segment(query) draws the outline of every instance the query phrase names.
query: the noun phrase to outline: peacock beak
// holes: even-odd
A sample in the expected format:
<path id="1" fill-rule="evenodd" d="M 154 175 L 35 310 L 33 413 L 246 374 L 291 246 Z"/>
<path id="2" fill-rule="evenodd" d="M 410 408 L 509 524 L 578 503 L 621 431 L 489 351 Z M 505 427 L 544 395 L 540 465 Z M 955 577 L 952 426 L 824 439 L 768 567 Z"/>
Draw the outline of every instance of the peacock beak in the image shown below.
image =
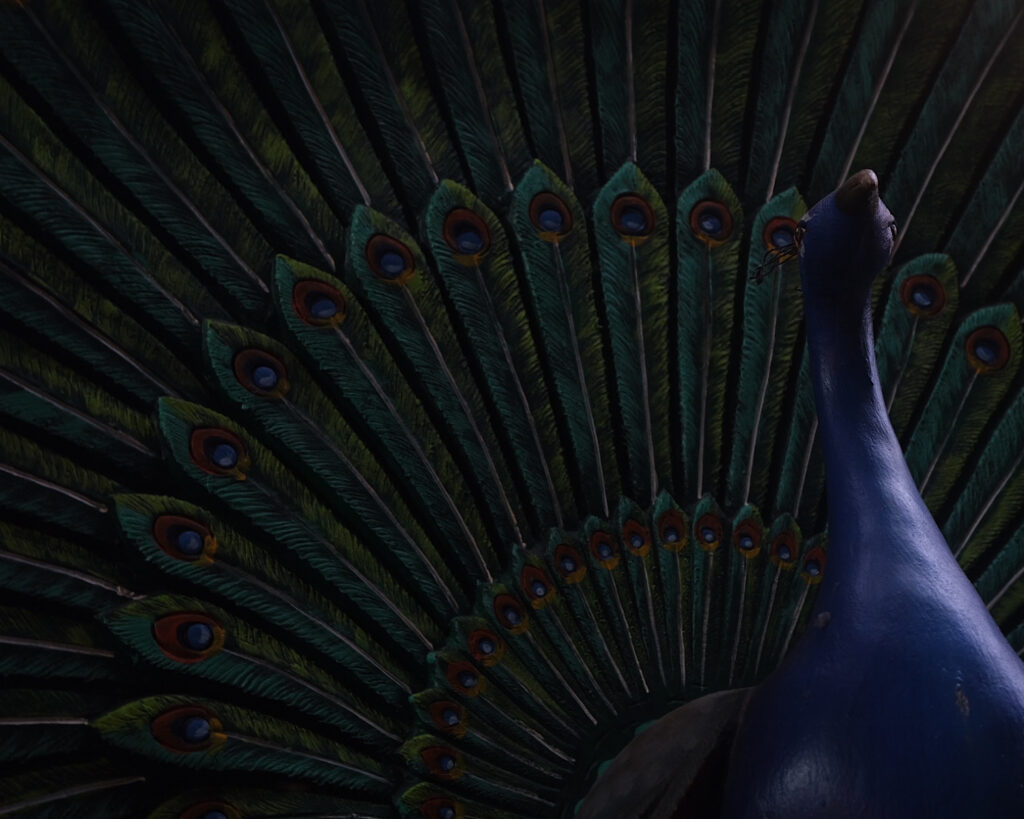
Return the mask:
<path id="1" fill-rule="evenodd" d="M 878 198 L 878 180 L 876 174 L 871 169 L 864 169 L 849 177 L 837 190 L 835 194 L 835 201 L 838 208 L 845 213 L 851 214 L 871 209 Z"/>

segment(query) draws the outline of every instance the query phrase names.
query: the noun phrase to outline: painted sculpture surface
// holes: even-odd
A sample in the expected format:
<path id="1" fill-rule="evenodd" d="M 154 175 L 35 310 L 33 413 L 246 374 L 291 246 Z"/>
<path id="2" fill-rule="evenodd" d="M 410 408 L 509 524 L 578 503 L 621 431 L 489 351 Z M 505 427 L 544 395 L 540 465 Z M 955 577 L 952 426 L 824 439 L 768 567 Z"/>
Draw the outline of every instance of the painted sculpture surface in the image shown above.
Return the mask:
<path id="1" fill-rule="evenodd" d="M 968 582 L 920 496 L 886 412 L 875 362 L 870 294 L 873 281 L 888 261 L 895 236 L 894 219 L 879 198 L 875 173 L 863 170 L 804 216 L 800 260 L 815 396 L 821 427 L 829 498 L 830 564 L 809 627 L 789 658 L 754 692 L 744 714 L 733 750 L 724 814 L 729 817 L 1014 817 L 1024 812 L 1024 666 L 1003 637 L 973 586 Z M 991 351 L 975 351 L 981 368 Z"/>
<path id="2" fill-rule="evenodd" d="M 568 819 L 775 816 L 1014 816 L 1018 812 L 1020 673 L 1013 651 L 1024 651 L 1024 80 L 1022 0 L 0 0 L 0 816 L 18 819 Z M 830 193 L 859 167 L 872 167 L 901 231 L 894 238 L 867 175 L 854 176 L 843 211 Z"/>

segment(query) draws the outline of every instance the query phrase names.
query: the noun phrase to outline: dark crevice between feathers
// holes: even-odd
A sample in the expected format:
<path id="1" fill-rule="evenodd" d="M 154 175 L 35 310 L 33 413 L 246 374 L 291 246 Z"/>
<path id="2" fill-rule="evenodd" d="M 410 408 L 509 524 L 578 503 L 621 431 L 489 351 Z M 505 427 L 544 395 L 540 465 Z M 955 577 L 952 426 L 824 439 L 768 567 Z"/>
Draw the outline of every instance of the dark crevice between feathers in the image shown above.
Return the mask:
<path id="1" fill-rule="evenodd" d="M 509 77 L 519 119 L 522 124 L 528 151 L 533 158 L 538 156 L 530 126 L 531 121 L 527 113 L 517 68 L 507 20 L 502 3 L 497 0 L 492 0 L 491 5 L 494 18 L 499 46 L 505 67 Z"/>
<path id="2" fill-rule="evenodd" d="M 588 3 L 580 3 L 580 9 L 584 41 L 584 56 L 589 106 L 592 119 L 591 128 L 598 178 L 602 184 L 608 180 L 608 169 L 604 168 L 602 139 L 597 88 L 593 37 L 591 20 L 592 6 Z M 593 203 L 589 198 L 585 205 L 589 205 Z M 592 258 L 597 260 L 598 256 L 592 253 Z M 590 192 L 583 192 L 589 196 Z"/>

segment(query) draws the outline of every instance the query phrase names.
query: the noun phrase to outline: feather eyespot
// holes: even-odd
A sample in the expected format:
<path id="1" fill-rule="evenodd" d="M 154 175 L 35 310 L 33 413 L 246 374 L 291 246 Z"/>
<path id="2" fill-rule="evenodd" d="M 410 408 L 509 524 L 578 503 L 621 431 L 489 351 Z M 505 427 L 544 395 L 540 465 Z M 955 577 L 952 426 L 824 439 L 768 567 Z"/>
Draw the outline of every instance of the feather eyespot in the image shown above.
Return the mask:
<path id="1" fill-rule="evenodd" d="M 220 721 L 210 709 L 197 705 L 189 705 L 171 708 L 158 716 L 151 722 L 150 730 L 153 737 L 166 749 L 181 753 L 204 751 L 221 744 L 227 739 Z"/>
<path id="2" fill-rule="evenodd" d="M 292 298 L 293 310 L 301 321 L 308 325 L 316 327 L 330 327 L 340 325 L 346 317 L 346 301 L 341 292 L 329 284 L 313 279 L 298 281 L 293 289 Z"/>
<path id="3" fill-rule="evenodd" d="M 638 557 L 642 557 L 649 553 L 651 546 L 651 538 L 649 530 L 636 520 L 630 519 L 624 525 L 621 533 L 622 539 L 630 553 Z"/>
<path id="4" fill-rule="evenodd" d="M 412 252 L 404 243 L 384 234 L 377 234 L 370 238 L 365 247 L 365 256 L 370 269 L 378 279 L 393 285 L 402 285 L 408 282 L 415 274 L 415 262 Z"/>
<path id="5" fill-rule="evenodd" d="M 620 562 L 620 555 L 618 545 L 610 534 L 602 530 L 596 530 L 589 539 L 589 549 L 592 556 L 604 569 L 613 570 Z"/>
<path id="6" fill-rule="evenodd" d="M 504 641 L 491 631 L 484 629 L 477 629 L 470 633 L 467 641 L 469 653 L 477 662 L 486 667 L 493 666 L 499 662 L 504 653 L 505 647 Z"/>
<path id="7" fill-rule="evenodd" d="M 172 558 L 201 565 L 212 564 L 214 554 L 217 548 L 217 541 L 206 526 L 190 518 L 170 514 L 157 517 L 153 525 L 153 537 L 160 549 Z"/>
<path id="8" fill-rule="evenodd" d="M 550 192 L 541 192 L 534 196 L 530 203 L 529 214 L 531 221 L 538 232 L 539 238 L 547 242 L 557 243 L 565 238 L 572 229 L 573 221 L 571 212 L 561 198 Z"/>
<path id="9" fill-rule="evenodd" d="M 165 616 L 155 621 L 153 627 L 154 638 L 164 655 L 177 662 L 184 664 L 193 664 L 203 661 L 217 652 L 223 647 L 226 635 L 224 629 L 210 616 L 200 613 L 178 613 Z"/>
<path id="10" fill-rule="evenodd" d="M 465 772 L 465 763 L 459 751 L 449 746 L 438 745 L 424 748 L 420 753 L 422 759 L 431 775 L 443 780 L 456 780 Z"/>
<path id="11" fill-rule="evenodd" d="M 610 211 L 611 223 L 622 239 L 630 245 L 637 246 L 646 241 L 654 231 L 655 223 L 655 215 L 649 203 L 640 196 L 633 194 L 621 194 L 613 201 Z"/>
<path id="12" fill-rule="evenodd" d="M 235 357 L 233 367 L 237 381 L 249 391 L 259 396 L 276 399 L 283 397 L 290 388 L 286 366 L 280 359 L 261 350 L 253 349 L 241 350 Z"/>
<path id="13" fill-rule="evenodd" d="M 1010 345 L 1004 333 L 995 327 L 988 326 L 976 329 L 968 337 L 965 345 L 966 353 L 970 366 L 980 374 L 991 374 L 1001 369 L 1008 363 L 1011 354 Z"/>
<path id="14" fill-rule="evenodd" d="M 733 220 L 730 211 L 723 203 L 712 200 L 702 200 L 692 208 L 689 219 L 690 227 L 697 240 L 710 247 L 715 247 L 722 244 L 730 237 L 733 230 Z"/>
<path id="15" fill-rule="evenodd" d="M 453 801 L 447 797 L 435 797 L 422 802 L 419 806 L 420 812 L 428 819 L 464 819 L 465 814 L 461 804 Z"/>
<path id="16" fill-rule="evenodd" d="M 204 802 L 193 806 L 180 815 L 179 819 L 242 819 L 242 814 L 234 807 L 226 803 L 217 801 L 218 802 Z"/>
<path id="17" fill-rule="evenodd" d="M 761 528 L 753 521 L 747 520 L 740 523 L 735 529 L 732 536 L 732 543 L 734 547 L 745 559 L 752 559 L 760 553 L 762 540 Z"/>
<path id="18" fill-rule="evenodd" d="M 510 632 L 514 634 L 520 634 L 528 630 L 529 618 L 526 610 L 520 602 L 510 594 L 500 594 L 494 598 L 493 607 L 494 613 L 499 623 Z"/>
<path id="19" fill-rule="evenodd" d="M 251 464 L 245 446 L 240 438 L 230 431 L 220 428 L 201 428 L 193 431 L 190 440 L 190 454 L 192 461 L 199 469 L 208 474 L 220 477 L 230 476 L 243 481 Z"/>
<path id="20" fill-rule="evenodd" d="M 694 525 L 694 534 L 697 542 L 703 550 L 710 552 L 717 550 L 721 544 L 724 533 L 724 528 L 721 519 L 716 515 L 709 513 L 702 516 Z"/>
<path id="21" fill-rule="evenodd" d="M 455 691 L 465 697 L 476 697 L 486 689 L 486 680 L 482 678 L 477 668 L 467 661 L 461 660 L 449 663 L 445 671 L 446 679 Z"/>
<path id="22" fill-rule="evenodd" d="M 555 594 L 555 588 L 545 573 L 535 566 L 526 565 L 523 569 L 520 579 L 520 587 L 532 606 L 536 610 L 542 609 L 554 600 Z"/>
<path id="23" fill-rule="evenodd" d="M 787 217 L 774 217 L 767 222 L 762 233 L 762 238 L 765 248 L 771 251 L 785 253 L 798 248 L 797 234 L 798 226 L 796 221 Z"/>
<path id="24" fill-rule="evenodd" d="M 467 208 L 456 208 L 447 215 L 443 227 L 443 235 L 446 242 L 453 251 L 457 262 L 466 266 L 475 266 L 490 249 L 491 239 L 490 231 L 484 220 L 475 212 Z"/>
<path id="25" fill-rule="evenodd" d="M 797 546 L 796 539 L 792 532 L 788 531 L 783 531 L 774 538 L 771 547 L 770 558 L 773 564 L 779 568 L 788 570 L 793 568 L 796 564 L 797 552 Z"/>
<path id="26" fill-rule="evenodd" d="M 679 510 L 669 509 L 660 516 L 657 527 L 658 536 L 662 546 L 669 551 L 680 551 L 686 546 L 688 539 L 688 531 L 689 527 L 685 517 Z"/>
<path id="27" fill-rule="evenodd" d="M 559 544 L 554 551 L 554 565 L 556 570 L 565 582 L 572 584 L 580 582 L 586 574 L 587 568 L 583 557 L 578 550 L 567 544 Z"/>
<path id="28" fill-rule="evenodd" d="M 459 738 L 465 735 L 466 730 L 465 721 L 465 709 L 460 705 L 454 702 L 441 700 L 431 704 L 429 710 L 432 722 L 435 728 L 447 735 Z"/>
<path id="29" fill-rule="evenodd" d="M 946 293 L 940 282 L 932 276 L 925 274 L 908 277 L 902 284 L 900 288 L 900 298 L 907 310 L 916 317 L 930 317 L 939 314 L 946 305 Z"/>
<path id="30" fill-rule="evenodd" d="M 804 558 L 801 573 L 804 580 L 810 585 L 814 585 L 820 583 L 823 577 L 825 569 L 826 557 L 824 550 L 820 546 L 810 550 Z"/>

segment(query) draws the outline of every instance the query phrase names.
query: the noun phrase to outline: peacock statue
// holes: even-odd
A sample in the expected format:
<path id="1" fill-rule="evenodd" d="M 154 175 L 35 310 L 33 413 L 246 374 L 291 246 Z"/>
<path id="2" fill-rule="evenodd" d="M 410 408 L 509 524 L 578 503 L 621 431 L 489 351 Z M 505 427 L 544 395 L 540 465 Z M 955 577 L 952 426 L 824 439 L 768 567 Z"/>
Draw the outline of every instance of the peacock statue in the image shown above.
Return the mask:
<path id="1" fill-rule="evenodd" d="M 1018 817 L 1024 814 L 1024 145 L 1024 0 L 91 0 L 24 0 L 0 4 L 0 817 L 184 819 L 535 819 L 539 817 Z"/>

